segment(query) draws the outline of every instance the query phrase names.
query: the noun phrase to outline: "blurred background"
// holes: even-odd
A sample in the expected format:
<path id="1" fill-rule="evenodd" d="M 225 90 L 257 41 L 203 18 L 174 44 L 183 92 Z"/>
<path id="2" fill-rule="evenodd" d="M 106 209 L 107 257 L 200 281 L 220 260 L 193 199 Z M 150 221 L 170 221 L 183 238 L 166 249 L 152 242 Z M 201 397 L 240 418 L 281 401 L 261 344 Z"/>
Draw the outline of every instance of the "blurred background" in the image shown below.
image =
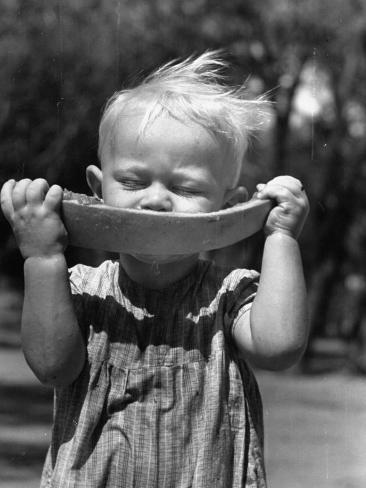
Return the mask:
<path id="1" fill-rule="evenodd" d="M 252 194 L 257 184 L 282 173 L 302 179 L 311 203 L 311 212 L 300 240 L 309 294 L 311 329 L 310 343 L 302 362 L 293 370 L 278 374 L 257 372 L 265 400 L 266 446 L 269 481 L 272 488 L 338 487 L 359 488 L 366 486 L 366 470 L 361 454 L 366 452 L 365 414 L 366 410 L 366 191 L 366 0 L 261 0 L 156 0 L 152 3 L 145 0 L 0 0 L 0 187 L 8 178 L 41 177 L 74 191 L 87 193 L 85 167 L 97 161 L 98 122 L 104 105 L 113 92 L 134 83 L 164 62 L 210 49 L 221 49 L 232 66 L 227 74 L 230 83 L 246 84 L 251 96 L 267 93 L 273 103 L 271 124 L 251 147 L 243 180 Z M 20 352 L 19 323 L 22 295 L 22 261 L 7 223 L 0 212 L 0 487 L 36 487 L 49 435 L 52 411 L 52 392 L 38 384 L 26 366 Z M 216 254 L 215 258 L 258 268 L 263 236 L 255 235 L 242 244 Z M 77 248 L 68 248 L 68 263 L 83 262 L 96 265 L 104 256 Z"/>

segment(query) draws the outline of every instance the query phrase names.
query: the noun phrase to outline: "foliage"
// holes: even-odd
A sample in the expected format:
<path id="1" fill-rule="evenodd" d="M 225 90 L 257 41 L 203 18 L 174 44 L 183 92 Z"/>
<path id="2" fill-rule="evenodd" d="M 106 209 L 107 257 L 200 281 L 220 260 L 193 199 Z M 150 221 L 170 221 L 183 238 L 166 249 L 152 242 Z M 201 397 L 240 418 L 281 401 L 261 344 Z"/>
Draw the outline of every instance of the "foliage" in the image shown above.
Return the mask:
<path id="1" fill-rule="evenodd" d="M 228 76 L 235 83 L 246 81 L 249 90 L 255 93 L 265 91 L 274 102 L 272 132 L 264 145 L 253 152 L 254 164 L 248 166 L 247 177 L 253 182 L 284 172 L 300 177 L 304 181 L 312 203 L 312 212 L 302 240 L 305 262 L 312 295 L 315 328 L 320 329 L 326 317 L 332 298 L 332 288 L 351 272 L 365 273 L 364 264 L 365 209 L 366 103 L 366 24 L 365 20 L 366 0 L 295 0 L 231 1 L 203 0 L 158 0 L 151 2 L 140 0 L 112 0 L 108 2 L 93 0 L 0 0 L 2 19 L 0 26 L 0 59 L 2 67 L 0 74 L 0 185 L 10 177 L 44 177 L 76 191 L 86 191 L 84 175 L 86 165 L 96 160 L 98 122 L 103 105 L 111 94 L 167 60 L 211 49 L 223 48 L 234 65 Z M 306 90 L 318 103 L 316 112 L 299 101 Z M 9 228 L 0 217 L 0 244 L 8 240 Z"/>

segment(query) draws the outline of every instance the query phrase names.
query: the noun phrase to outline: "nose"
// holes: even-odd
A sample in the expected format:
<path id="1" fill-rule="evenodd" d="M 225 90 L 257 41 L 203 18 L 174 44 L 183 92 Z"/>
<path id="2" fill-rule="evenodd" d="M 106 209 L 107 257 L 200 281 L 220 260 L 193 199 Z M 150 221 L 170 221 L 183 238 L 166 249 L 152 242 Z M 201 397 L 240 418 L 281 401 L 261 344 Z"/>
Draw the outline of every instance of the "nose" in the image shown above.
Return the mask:
<path id="1" fill-rule="evenodd" d="M 163 212 L 172 211 L 172 204 L 168 189 L 163 185 L 159 183 L 156 183 L 151 185 L 146 189 L 142 198 L 140 202 L 140 209 L 159 211 Z"/>

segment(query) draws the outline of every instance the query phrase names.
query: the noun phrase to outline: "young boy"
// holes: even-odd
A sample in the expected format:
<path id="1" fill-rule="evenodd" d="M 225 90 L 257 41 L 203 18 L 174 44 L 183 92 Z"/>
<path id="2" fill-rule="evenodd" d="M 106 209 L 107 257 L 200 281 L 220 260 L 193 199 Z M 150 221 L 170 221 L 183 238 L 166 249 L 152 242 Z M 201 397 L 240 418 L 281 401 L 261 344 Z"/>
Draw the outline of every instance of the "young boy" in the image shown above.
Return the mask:
<path id="1" fill-rule="evenodd" d="M 22 340 L 26 360 L 41 382 L 55 387 L 55 408 L 52 441 L 43 472 L 42 487 L 113 488 L 117 486 L 160 488 L 265 487 L 261 400 L 249 363 L 268 369 L 283 369 L 297 362 L 305 347 L 308 334 L 305 284 L 297 239 L 308 211 L 308 201 L 299 180 L 282 176 L 258 187 L 257 198 L 272 198 L 276 203 L 265 224 L 266 239 L 260 279 L 256 271 L 221 269 L 199 260 L 197 255 L 161 256 L 122 253 L 118 262 L 107 261 L 97 268 L 79 265 L 68 271 L 64 255 L 68 237 L 60 216 L 62 189 L 41 179 L 6 182 L 1 193 L 2 210 L 12 226 L 25 262 L 25 292 L 22 322 Z M 245 101 L 242 90 L 224 88 L 217 70 L 225 64 L 208 52 L 200 57 L 165 66 L 135 88 L 117 93 L 107 106 L 101 122 L 99 153 L 102 167 L 89 166 L 86 179 L 95 194 L 103 198 L 105 203 L 116 207 L 179 212 L 212 212 L 242 200 L 246 189 L 236 186 L 250 133 L 262 123 L 264 101 Z"/>

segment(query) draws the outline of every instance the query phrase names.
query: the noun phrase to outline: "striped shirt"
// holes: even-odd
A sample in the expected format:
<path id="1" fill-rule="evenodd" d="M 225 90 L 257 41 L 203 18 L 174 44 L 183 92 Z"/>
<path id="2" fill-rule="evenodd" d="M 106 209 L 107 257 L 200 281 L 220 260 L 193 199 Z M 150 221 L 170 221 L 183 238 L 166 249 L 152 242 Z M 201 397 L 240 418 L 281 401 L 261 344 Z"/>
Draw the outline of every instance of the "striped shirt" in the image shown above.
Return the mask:
<path id="1" fill-rule="evenodd" d="M 247 364 L 236 356 L 231 331 L 236 319 L 249 309 L 257 288 L 258 273 L 246 270 L 225 270 L 201 260 L 190 274 L 164 290 L 150 290 L 130 280 L 117 261 L 107 261 L 95 269 L 80 264 L 70 270 L 70 281 L 76 312 L 87 343 L 87 360 L 81 374 L 72 385 L 55 390 L 54 422 L 51 442 L 42 475 L 41 488 L 250 488 L 266 486 L 263 458 L 262 404 L 255 379 Z"/>

